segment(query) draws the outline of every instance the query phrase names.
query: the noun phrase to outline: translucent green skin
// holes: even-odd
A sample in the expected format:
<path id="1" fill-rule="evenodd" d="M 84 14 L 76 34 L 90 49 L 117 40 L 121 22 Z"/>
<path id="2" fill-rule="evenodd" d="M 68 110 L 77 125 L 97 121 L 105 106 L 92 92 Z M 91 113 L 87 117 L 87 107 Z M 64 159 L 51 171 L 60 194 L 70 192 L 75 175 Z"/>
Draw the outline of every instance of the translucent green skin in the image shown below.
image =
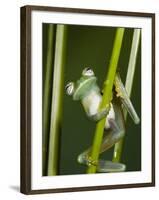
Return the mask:
<path id="1" fill-rule="evenodd" d="M 97 84 L 97 78 L 93 75 L 91 76 L 81 76 L 81 77 L 75 84 L 75 86 L 73 94 L 73 100 L 80 100 L 85 110 L 86 114 L 91 120 L 98 121 L 106 116 L 110 109 L 109 105 L 107 108 L 106 108 L 100 111 L 98 110 L 100 101 L 102 97 L 102 96 L 100 93 L 100 89 Z M 91 111 L 94 110 L 94 112 Z"/>
<path id="2" fill-rule="evenodd" d="M 94 76 L 81 76 L 81 78 L 76 81 L 74 90 L 73 95 L 73 100 L 79 100 L 81 101 L 88 96 L 89 96 L 92 91 L 94 92 L 95 96 L 101 98 L 100 89 L 97 84 L 97 80 L 96 76 L 92 75 Z M 116 74 L 114 82 L 115 94 L 119 98 L 121 102 L 124 106 L 132 118 L 135 124 L 137 124 L 141 121 L 140 120 L 134 108 L 122 82 L 119 74 Z M 101 119 L 107 115 L 110 109 L 109 104 L 108 107 L 101 111 L 99 113 L 98 109 L 97 112 L 94 116 L 92 113 L 88 112 L 86 112 L 87 116 L 97 121 Z M 85 109 L 85 111 L 89 110 L 89 108 L 90 104 L 85 105 L 82 101 L 82 103 Z M 94 101 L 93 97 L 92 100 L 93 101 Z"/>
<path id="3" fill-rule="evenodd" d="M 73 100 L 82 100 L 90 91 L 91 90 L 99 91 L 99 87 L 98 87 L 96 82 L 97 80 L 98 79 L 94 76 L 86 77 L 88 76 L 81 76 L 81 78 L 75 83 L 75 87 L 73 95 Z"/>
<path id="4" fill-rule="evenodd" d="M 111 147 L 123 137 L 125 132 L 125 127 L 122 110 L 121 108 L 121 104 L 123 104 L 136 124 L 138 124 L 140 120 L 139 119 L 131 102 L 129 98 L 122 82 L 121 81 L 119 74 L 117 74 L 114 81 L 114 85 L 115 91 L 114 96 L 112 102 L 112 108 L 115 112 L 115 119 L 107 115 L 110 111 L 110 106 L 107 107 L 103 110 L 99 111 L 98 109 L 99 105 L 99 101 L 98 102 L 94 99 L 98 99 L 100 100 L 102 97 L 100 93 L 100 90 L 96 82 L 97 82 L 97 78 L 93 75 L 94 76 L 81 76 L 81 77 L 75 84 L 75 86 L 73 94 L 73 100 L 80 100 L 86 112 L 87 116 L 91 119 L 95 121 L 101 120 L 103 118 L 107 116 L 107 121 L 106 125 L 108 122 L 108 118 L 110 118 L 110 126 L 108 130 L 107 131 L 107 127 L 105 127 L 106 135 L 103 139 L 100 152 L 101 153 L 107 150 Z M 99 160 L 98 162 L 91 159 L 89 155 L 90 155 L 91 148 L 89 148 L 86 150 L 78 156 L 78 161 L 80 164 L 91 165 L 97 165 L 97 171 L 102 172 L 118 172 L 125 171 L 126 167 L 124 164 L 120 163 L 114 163 L 111 161 Z M 90 108 L 92 105 L 96 106 L 95 113 L 91 113 Z M 91 95 L 93 92 L 93 98 Z M 89 102 L 87 102 L 87 99 L 89 99 Z M 88 97 L 91 96 L 91 98 Z M 95 104 L 98 103 L 98 105 Z"/>

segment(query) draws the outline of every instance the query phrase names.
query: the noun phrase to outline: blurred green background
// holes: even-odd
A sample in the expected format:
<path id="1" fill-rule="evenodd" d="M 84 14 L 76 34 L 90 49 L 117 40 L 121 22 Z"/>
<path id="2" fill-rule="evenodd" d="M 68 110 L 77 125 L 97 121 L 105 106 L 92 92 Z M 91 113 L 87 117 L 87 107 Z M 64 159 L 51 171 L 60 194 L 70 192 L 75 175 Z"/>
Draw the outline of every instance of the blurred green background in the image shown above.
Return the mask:
<path id="1" fill-rule="evenodd" d="M 76 81 L 81 75 L 82 70 L 86 67 L 91 67 L 94 71 L 98 79 L 98 84 L 101 89 L 106 75 L 112 51 L 116 28 L 112 27 L 83 26 L 75 25 L 68 25 L 66 59 L 64 81 L 65 85 L 71 81 Z M 67 96 L 64 89 L 63 94 L 63 115 L 61 133 L 60 144 L 59 167 L 59 175 L 83 174 L 86 173 L 86 167 L 77 163 L 77 156 L 92 144 L 96 124 L 93 122 L 88 120 L 79 101 L 73 101 L 71 97 Z M 126 125 L 126 133 L 121 163 L 125 163 L 127 167 L 127 171 L 137 171 L 141 170 L 141 122 L 139 125 L 135 125 L 129 115 Z M 131 46 L 133 31 L 135 29 L 127 28 L 125 30 L 121 53 L 120 56 L 118 68 L 123 82 L 125 82 L 129 57 Z M 139 116 L 141 116 L 141 44 L 140 44 L 132 92 L 131 99 L 136 110 Z M 46 57 L 46 47 L 48 24 L 43 24 L 43 63 L 45 63 Z M 108 151 L 99 156 L 107 160 L 112 160 L 113 147 Z"/>

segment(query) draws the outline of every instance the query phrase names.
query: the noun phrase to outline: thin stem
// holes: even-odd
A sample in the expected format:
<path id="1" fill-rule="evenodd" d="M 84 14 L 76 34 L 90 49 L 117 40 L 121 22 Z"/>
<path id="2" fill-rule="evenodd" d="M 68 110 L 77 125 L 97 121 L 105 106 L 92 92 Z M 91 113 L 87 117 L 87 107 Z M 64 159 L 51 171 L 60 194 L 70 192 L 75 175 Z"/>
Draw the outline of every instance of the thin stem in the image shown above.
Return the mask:
<path id="1" fill-rule="evenodd" d="M 53 78 L 52 102 L 51 115 L 50 134 L 49 147 L 48 168 L 48 174 L 49 176 L 54 175 L 56 175 L 58 171 L 58 167 L 59 149 L 59 138 L 61 129 L 62 113 L 62 103 L 63 97 L 64 77 L 65 56 L 66 54 L 66 42 L 67 26 L 65 25 L 57 25 L 56 36 L 55 54 Z"/>
<path id="2" fill-rule="evenodd" d="M 124 28 L 117 28 L 114 44 L 112 54 L 109 65 L 108 72 L 106 79 L 104 83 L 104 92 L 101 103 L 100 108 L 101 109 L 105 107 L 110 103 L 112 95 L 112 91 L 113 85 L 118 63 L 122 41 L 124 33 Z M 102 141 L 104 129 L 106 118 L 104 118 L 97 123 L 96 127 L 95 134 L 92 147 L 91 154 L 91 159 L 95 161 L 98 161 L 101 143 Z M 94 165 L 92 165 L 88 167 L 87 173 L 95 173 L 96 171 L 96 166 Z"/>
<path id="3" fill-rule="evenodd" d="M 52 67 L 53 58 L 54 40 L 54 36 L 55 25 L 51 24 L 48 25 L 47 44 L 47 49 L 46 62 L 43 68 L 43 108 L 43 117 L 42 124 L 43 122 L 42 128 L 43 134 L 42 143 L 43 161 L 43 175 L 46 175 L 47 167 L 48 145 L 49 134 L 50 124 L 50 115 L 51 97 L 51 93 L 52 87 L 51 89 L 52 81 L 52 77 L 53 65 Z"/>
<path id="4" fill-rule="evenodd" d="M 133 34 L 133 38 L 132 43 L 130 55 L 128 67 L 126 80 L 125 87 L 130 98 L 132 89 L 133 83 L 135 70 L 136 64 L 137 56 L 140 40 L 140 29 L 135 29 Z M 117 143 L 115 145 L 113 159 L 114 162 L 120 162 L 121 157 L 122 153 L 124 139 L 122 139 Z M 124 115 L 125 121 L 126 123 L 127 116 L 127 112 L 124 108 Z"/>

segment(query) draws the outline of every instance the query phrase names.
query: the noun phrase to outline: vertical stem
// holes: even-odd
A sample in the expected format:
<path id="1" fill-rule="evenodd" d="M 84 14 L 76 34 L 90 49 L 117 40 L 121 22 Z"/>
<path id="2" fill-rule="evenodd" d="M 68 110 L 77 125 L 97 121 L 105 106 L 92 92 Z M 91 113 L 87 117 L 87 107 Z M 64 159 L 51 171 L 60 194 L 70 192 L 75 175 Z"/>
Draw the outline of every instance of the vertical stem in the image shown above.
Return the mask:
<path id="1" fill-rule="evenodd" d="M 65 63 L 66 47 L 66 37 L 67 29 L 66 25 L 57 25 L 56 36 L 55 54 L 54 63 L 53 83 L 52 98 L 51 118 L 50 131 L 49 149 L 48 166 L 48 174 L 49 176 L 54 175 L 56 175 L 58 171 L 58 166 L 59 146 L 59 138 L 61 129 L 62 111 L 63 90 L 64 82 L 64 67 Z"/>
<path id="2" fill-rule="evenodd" d="M 118 62 L 119 58 L 122 41 L 124 33 L 124 28 L 117 28 L 114 44 L 112 54 L 109 65 L 108 72 L 106 79 L 104 83 L 104 92 L 102 100 L 100 107 L 101 110 L 103 108 L 110 103 L 112 95 L 112 90 L 115 76 Z M 100 149 L 101 144 L 103 136 L 104 129 L 106 118 L 104 118 L 97 123 L 96 127 L 95 134 L 92 147 L 91 154 L 91 159 L 95 161 L 99 161 L 98 160 Z M 95 173 L 96 171 L 96 166 L 94 165 L 92 165 L 88 167 L 87 173 Z"/>
<path id="3" fill-rule="evenodd" d="M 130 98 L 131 94 L 132 88 L 134 77 L 135 70 L 137 57 L 138 49 L 140 41 L 140 29 L 135 29 L 133 34 L 133 38 L 132 43 L 130 55 L 128 67 L 126 80 L 125 87 Z M 122 152 L 123 144 L 124 139 L 122 139 L 117 143 L 115 145 L 113 159 L 114 162 L 118 162 L 120 161 Z M 127 116 L 127 112 L 124 108 L 124 116 L 126 122 Z"/>
<path id="4" fill-rule="evenodd" d="M 53 58 L 54 40 L 54 35 L 55 25 L 51 24 L 48 25 L 47 42 L 47 47 L 46 62 L 43 68 L 43 116 L 42 114 L 43 118 L 42 123 L 43 123 L 42 128 L 42 146 L 43 164 L 43 175 L 46 175 L 47 168 L 48 150 L 49 131 L 50 127 L 50 109 L 51 103 L 52 77 L 53 65 L 52 67 Z"/>

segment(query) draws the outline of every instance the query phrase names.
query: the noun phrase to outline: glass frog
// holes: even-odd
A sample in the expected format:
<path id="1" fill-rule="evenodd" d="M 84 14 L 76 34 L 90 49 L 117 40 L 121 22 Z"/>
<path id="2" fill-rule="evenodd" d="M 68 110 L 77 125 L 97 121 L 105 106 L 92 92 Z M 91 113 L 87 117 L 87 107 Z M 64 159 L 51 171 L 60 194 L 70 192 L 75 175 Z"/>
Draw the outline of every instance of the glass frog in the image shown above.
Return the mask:
<path id="1" fill-rule="evenodd" d="M 99 87 L 97 84 L 97 78 L 94 73 L 92 69 L 87 67 L 82 72 L 82 76 L 75 82 L 69 82 L 66 86 L 66 93 L 71 96 L 72 96 L 74 101 L 80 100 L 82 104 L 88 118 L 97 122 L 105 117 L 106 117 L 105 127 L 104 132 L 105 130 L 105 135 L 102 142 L 100 149 L 100 153 L 104 152 L 110 148 L 124 136 L 125 130 L 125 126 L 122 108 L 124 106 L 132 118 L 135 124 L 139 124 L 140 120 L 133 106 L 125 88 L 121 80 L 119 73 L 116 74 L 114 82 L 114 86 L 112 94 L 112 100 L 110 104 L 106 106 L 103 110 L 98 110 L 102 99 L 102 95 Z M 78 156 L 78 161 L 80 164 L 84 164 L 88 166 L 91 165 L 97 165 L 97 172 L 121 172 L 126 170 L 126 164 L 114 162 L 110 161 L 102 160 L 95 161 L 90 158 L 91 147 L 90 147 Z"/>

